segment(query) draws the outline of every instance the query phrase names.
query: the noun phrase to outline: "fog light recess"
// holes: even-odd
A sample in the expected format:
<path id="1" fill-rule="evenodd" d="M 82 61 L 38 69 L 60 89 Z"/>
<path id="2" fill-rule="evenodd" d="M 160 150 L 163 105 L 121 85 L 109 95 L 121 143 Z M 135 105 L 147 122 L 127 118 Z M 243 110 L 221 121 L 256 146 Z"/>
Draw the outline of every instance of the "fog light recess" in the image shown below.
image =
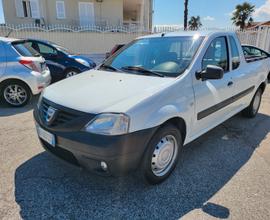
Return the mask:
<path id="1" fill-rule="evenodd" d="M 101 167 L 103 171 L 107 171 L 108 169 L 108 164 L 107 166 L 106 162 L 102 161 L 100 164 Z"/>

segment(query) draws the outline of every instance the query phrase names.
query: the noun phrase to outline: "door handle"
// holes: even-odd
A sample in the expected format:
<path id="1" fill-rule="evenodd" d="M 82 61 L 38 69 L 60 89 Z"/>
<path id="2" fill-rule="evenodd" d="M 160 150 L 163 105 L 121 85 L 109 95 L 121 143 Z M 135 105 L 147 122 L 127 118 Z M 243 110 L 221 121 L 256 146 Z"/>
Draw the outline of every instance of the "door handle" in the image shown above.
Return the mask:
<path id="1" fill-rule="evenodd" d="M 231 80 L 230 82 L 228 82 L 227 86 L 230 87 L 234 84 L 233 83 Z"/>

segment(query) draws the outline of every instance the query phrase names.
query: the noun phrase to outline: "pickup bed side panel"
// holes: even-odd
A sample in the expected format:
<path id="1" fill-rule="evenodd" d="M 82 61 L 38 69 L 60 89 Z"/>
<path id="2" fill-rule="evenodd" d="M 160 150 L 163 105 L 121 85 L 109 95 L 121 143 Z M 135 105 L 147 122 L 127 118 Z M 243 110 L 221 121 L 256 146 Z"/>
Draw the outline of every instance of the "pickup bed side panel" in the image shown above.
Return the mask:
<path id="1" fill-rule="evenodd" d="M 237 72 L 237 73 L 239 73 L 234 75 L 235 93 L 239 93 L 243 91 L 247 91 L 249 88 L 251 92 L 237 101 L 235 103 L 236 108 L 240 111 L 245 108 L 249 105 L 252 99 L 258 88 L 261 84 L 262 83 L 266 81 L 268 69 L 267 62 L 270 62 L 268 58 L 264 60 L 260 60 L 242 65 L 241 66 Z"/>
<path id="2" fill-rule="evenodd" d="M 241 45 L 240 44 L 239 40 L 237 40 L 238 44 L 238 49 L 240 54 L 241 62 L 239 67 L 234 70 L 232 70 L 233 75 L 234 91 L 235 94 L 240 94 L 245 92 L 246 91 L 250 91 L 245 95 L 244 95 L 234 103 L 235 107 L 238 111 L 240 111 L 248 106 L 261 83 L 265 82 L 267 77 L 267 74 L 270 70 L 269 66 L 270 62 L 269 58 L 260 60 L 258 59 L 251 62 L 246 62 L 246 59 Z M 233 37 L 236 38 L 236 36 Z"/>

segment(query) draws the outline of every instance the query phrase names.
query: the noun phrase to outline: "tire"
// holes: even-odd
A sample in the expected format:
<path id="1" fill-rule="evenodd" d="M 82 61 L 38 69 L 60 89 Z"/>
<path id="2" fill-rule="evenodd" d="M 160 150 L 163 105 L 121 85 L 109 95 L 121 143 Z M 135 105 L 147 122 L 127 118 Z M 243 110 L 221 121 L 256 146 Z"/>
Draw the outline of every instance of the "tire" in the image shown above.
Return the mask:
<path id="1" fill-rule="evenodd" d="M 26 105 L 30 100 L 32 96 L 32 94 L 28 86 L 24 83 L 20 81 L 16 80 L 12 80 L 5 82 L 1 87 L 1 99 L 4 100 L 5 103 L 13 107 L 21 107 Z"/>
<path id="2" fill-rule="evenodd" d="M 252 118 L 256 117 L 257 114 L 259 110 L 261 102 L 263 91 L 260 87 L 255 94 L 250 104 L 247 108 L 242 111 L 243 116 L 248 118 Z"/>
<path id="3" fill-rule="evenodd" d="M 69 78 L 76 75 L 80 73 L 77 69 L 69 69 L 65 71 L 65 78 Z"/>
<path id="4" fill-rule="evenodd" d="M 179 154 L 183 146 L 182 141 L 182 137 L 180 131 L 174 125 L 168 124 L 159 129 L 154 135 L 150 141 L 148 145 L 147 150 L 145 153 L 141 167 L 141 172 L 144 178 L 148 183 L 153 184 L 158 184 L 162 182 L 169 177 L 178 162 Z"/>

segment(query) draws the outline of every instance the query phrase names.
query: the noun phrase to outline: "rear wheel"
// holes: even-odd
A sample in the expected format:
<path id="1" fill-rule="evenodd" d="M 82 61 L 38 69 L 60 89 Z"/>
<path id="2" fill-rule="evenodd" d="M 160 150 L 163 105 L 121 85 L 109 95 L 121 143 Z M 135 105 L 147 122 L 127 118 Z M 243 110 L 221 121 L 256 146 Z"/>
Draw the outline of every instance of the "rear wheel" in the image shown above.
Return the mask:
<path id="1" fill-rule="evenodd" d="M 174 169 L 177 163 L 178 159 L 179 153 L 182 147 L 182 139 L 180 131 L 174 126 L 170 124 L 168 124 L 158 130 L 151 140 L 146 151 L 142 165 L 142 172 L 145 179 L 151 184 L 156 184 L 160 183 L 169 177 L 169 176 Z"/>
<path id="2" fill-rule="evenodd" d="M 31 97 L 31 92 L 26 84 L 23 83 L 19 81 L 13 80 L 15 81 L 11 80 L 13 81 L 9 81 L 4 84 L 1 90 L 3 99 L 7 104 L 12 106 L 15 107 L 20 107 L 26 105 L 29 101 Z"/>
<path id="3" fill-rule="evenodd" d="M 244 112 L 242 112 L 245 117 L 250 118 L 254 118 L 257 114 L 259 110 L 261 102 L 263 92 L 261 88 L 259 88 L 255 94 L 250 104 L 247 108 L 242 111 Z"/>

